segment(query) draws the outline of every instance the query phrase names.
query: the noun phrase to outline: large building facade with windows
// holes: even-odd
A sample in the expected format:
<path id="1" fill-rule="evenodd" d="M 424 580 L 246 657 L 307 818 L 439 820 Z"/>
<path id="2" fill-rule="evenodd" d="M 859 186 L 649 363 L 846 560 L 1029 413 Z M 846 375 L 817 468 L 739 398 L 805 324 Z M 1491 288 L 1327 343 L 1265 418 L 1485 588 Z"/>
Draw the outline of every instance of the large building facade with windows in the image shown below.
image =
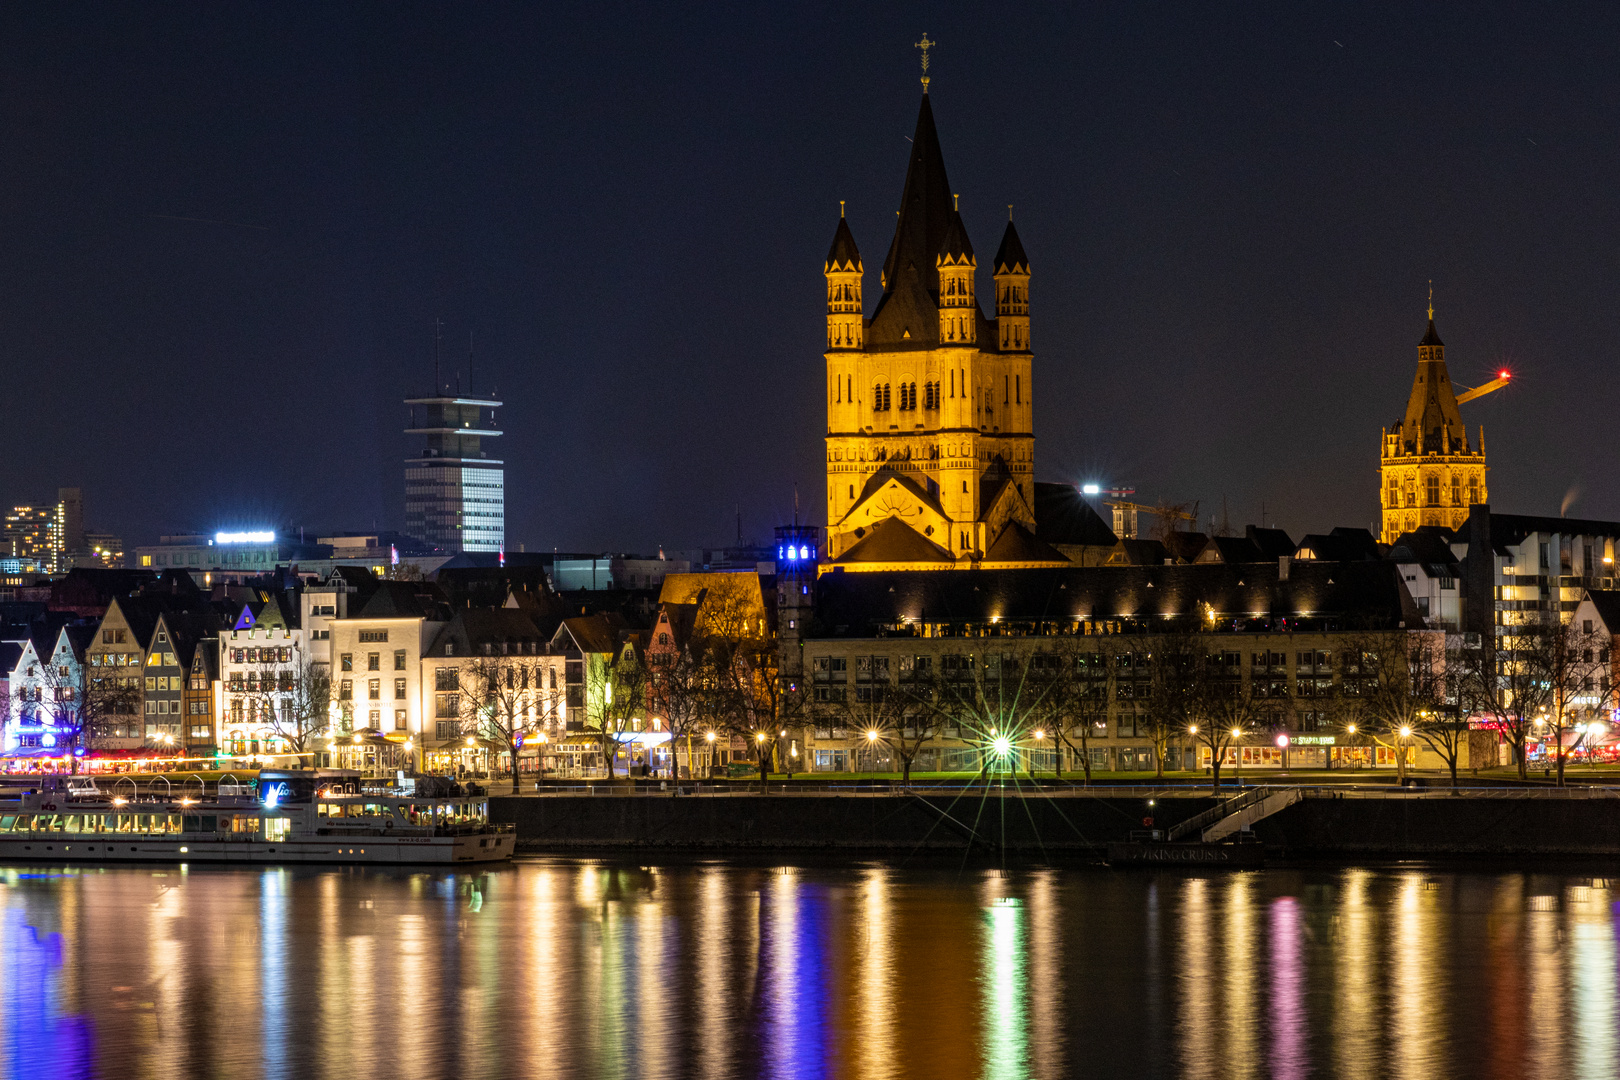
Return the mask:
<path id="1" fill-rule="evenodd" d="M 824 267 L 827 289 L 826 386 L 827 556 L 858 570 L 898 564 L 967 566 L 1017 547 L 1034 529 L 1032 402 L 1033 394 L 1028 292 L 1031 268 L 1010 219 L 991 267 L 995 318 L 987 318 L 979 303 L 976 256 L 947 178 L 926 84 L 894 232 L 880 275 L 881 294 L 866 316 L 863 261 L 847 221 L 841 216 Z"/>
<path id="2" fill-rule="evenodd" d="M 433 396 L 406 400 L 412 415 L 406 434 L 422 437 L 424 444 L 418 456 L 407 459 L 405 473 L 406 533 L 448 552 L 504 552 L 504 463 L 487 455 L 482 441 L 503 434 L 496 426 L 495 411 L 504 403 L 485 397 Z"/>

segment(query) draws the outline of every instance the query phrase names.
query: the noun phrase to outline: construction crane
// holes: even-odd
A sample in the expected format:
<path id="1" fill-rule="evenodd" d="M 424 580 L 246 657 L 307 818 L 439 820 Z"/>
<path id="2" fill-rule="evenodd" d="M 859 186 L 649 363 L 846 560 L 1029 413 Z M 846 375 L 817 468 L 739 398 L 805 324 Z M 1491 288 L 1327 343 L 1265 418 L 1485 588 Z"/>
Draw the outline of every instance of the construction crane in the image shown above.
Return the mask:
<path id="1" fill-rule="evenodd" d="M 1508 385 L 1512 376 L 1508 370 L 1504 369 L 1498 373 L 1498 377 L 1478 387 L 1467 390 L 1457 395 L 1455 400 L 1459 405 L 1483 396 Z"/>

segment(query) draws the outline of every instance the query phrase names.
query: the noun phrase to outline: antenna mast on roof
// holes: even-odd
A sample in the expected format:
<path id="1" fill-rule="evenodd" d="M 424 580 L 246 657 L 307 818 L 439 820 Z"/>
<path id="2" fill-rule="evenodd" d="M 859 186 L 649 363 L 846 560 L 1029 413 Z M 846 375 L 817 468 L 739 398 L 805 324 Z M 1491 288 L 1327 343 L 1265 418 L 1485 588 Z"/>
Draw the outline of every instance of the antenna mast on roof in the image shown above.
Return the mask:
<path id="1" fill-rule="evenodd" d="M 468 373 L 468 391 L 470 395 L 475 395 L 475 385 L 473 377 L 473 331 L 469 330 L 469 350 Z"/>
<path id="2" fill-rule="evenodd" d="M 438 396 L 442 389 L 440 359 L 440 342 L 442 327 L 442 319 L 436 317 L 435 324 L 434 356 L 435 370 L 435 379 L 433 395 Z"/>

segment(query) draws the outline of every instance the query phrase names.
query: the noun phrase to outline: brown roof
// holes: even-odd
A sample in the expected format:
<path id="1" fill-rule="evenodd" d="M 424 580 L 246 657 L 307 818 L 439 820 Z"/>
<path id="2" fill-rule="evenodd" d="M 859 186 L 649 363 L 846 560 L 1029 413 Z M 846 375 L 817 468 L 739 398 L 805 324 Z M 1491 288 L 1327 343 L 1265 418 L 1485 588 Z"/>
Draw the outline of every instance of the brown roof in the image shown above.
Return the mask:
<path id="1" fill-rule="evenodd" d="M 934 543 L 896 518 L 888 518 L 875 525 L 867 535 L 832 562 L 839 563 L 873 562 L 880 563 L 953 563 L 955 559 L 948 550 Z"/>

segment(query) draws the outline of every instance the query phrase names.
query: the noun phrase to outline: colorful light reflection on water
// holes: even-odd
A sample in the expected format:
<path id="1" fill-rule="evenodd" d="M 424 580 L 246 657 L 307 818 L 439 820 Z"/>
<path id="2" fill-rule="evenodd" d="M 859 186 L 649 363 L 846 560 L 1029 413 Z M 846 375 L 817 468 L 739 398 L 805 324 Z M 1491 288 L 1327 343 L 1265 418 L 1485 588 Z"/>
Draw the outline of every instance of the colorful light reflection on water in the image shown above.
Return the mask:
<path id="1" fill-rule="evenodd" d="M 721 861 L 647 867 L 611 861 L 554 858 L 470 874 L 307 869 L 93 868 L 0 871 L 0 1071 L 4 1077 L 810 1077 L 1277 1077 L 1620 1077 L 1620 887 L 1573 873 L 1458 873 L 1433 869 L 1272 870 L 1216 876 L 1071 868 L 998 869 L 934 865 L 759 866 Z"/>

